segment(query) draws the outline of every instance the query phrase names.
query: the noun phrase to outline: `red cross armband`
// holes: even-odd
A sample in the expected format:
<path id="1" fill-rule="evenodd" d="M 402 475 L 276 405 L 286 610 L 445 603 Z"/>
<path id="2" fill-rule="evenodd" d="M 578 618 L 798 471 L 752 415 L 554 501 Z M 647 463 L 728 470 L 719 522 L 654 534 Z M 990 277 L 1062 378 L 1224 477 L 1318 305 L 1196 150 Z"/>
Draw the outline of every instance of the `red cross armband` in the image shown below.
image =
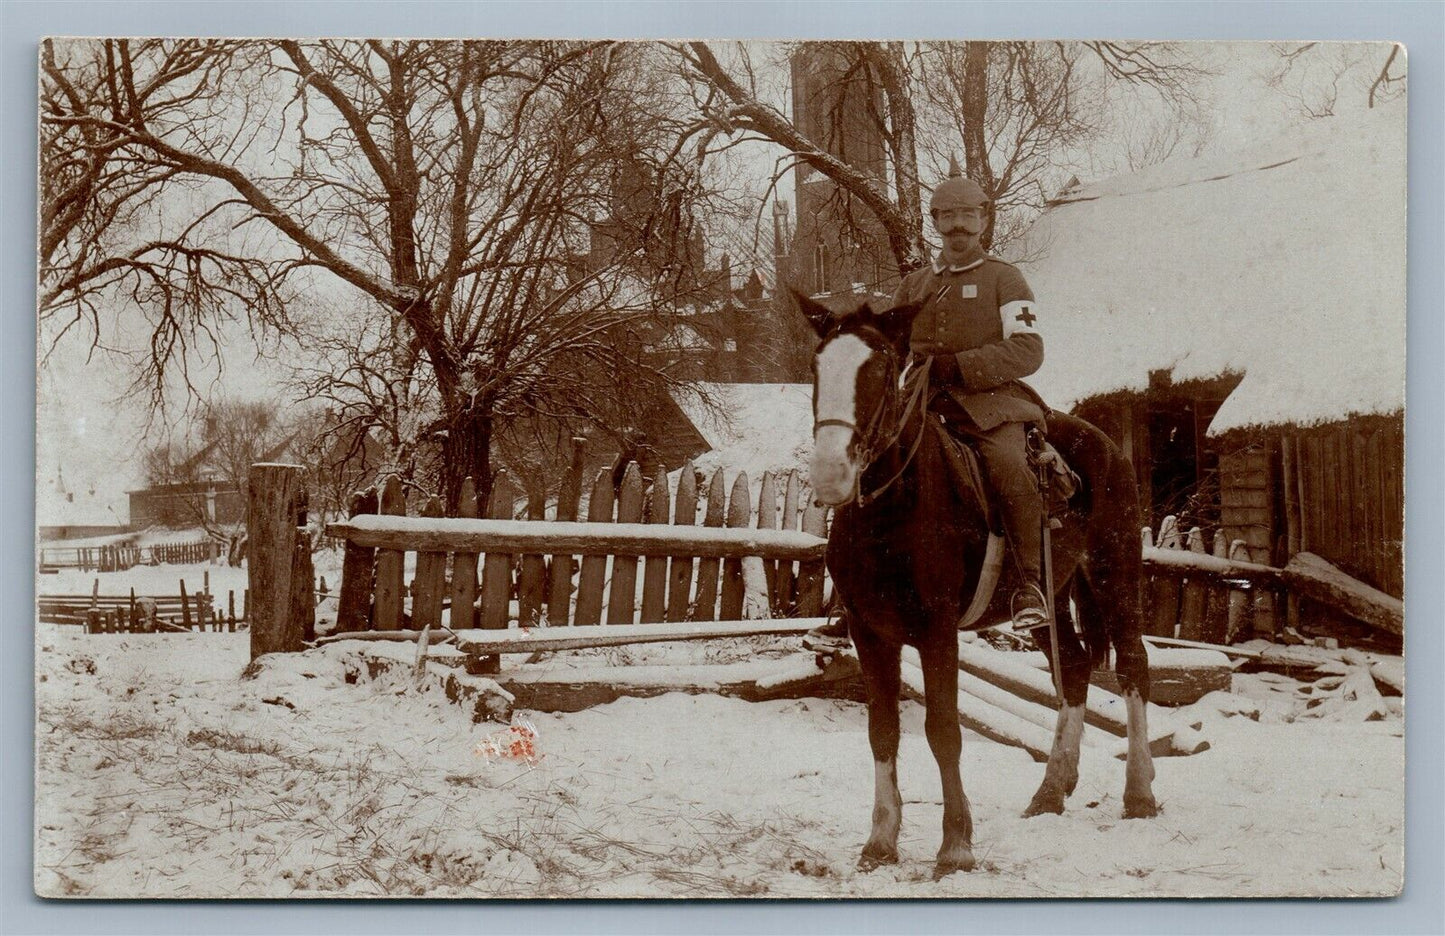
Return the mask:
<path id="1" fill-rule="evenodd" d="M 1001 305 L 1000 310 L 1002 332 L 1005 339 L 1019 333 L 1032 334 L 1039 334 L 1038 324 L 1039 314 L 1038 304 L 1032 300 L 1017 300 Z"/>

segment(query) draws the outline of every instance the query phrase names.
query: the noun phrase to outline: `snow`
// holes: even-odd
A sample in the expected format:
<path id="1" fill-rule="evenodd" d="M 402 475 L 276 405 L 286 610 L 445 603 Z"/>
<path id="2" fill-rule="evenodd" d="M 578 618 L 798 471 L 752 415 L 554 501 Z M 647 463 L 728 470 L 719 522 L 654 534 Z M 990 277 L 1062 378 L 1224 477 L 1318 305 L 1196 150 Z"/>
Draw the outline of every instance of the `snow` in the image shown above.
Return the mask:
<path id="1" fill-rule="evenodd" d="M 785 384 L 703 383 L 699 385 L 702 398 L 714 401 L 718 408 L 705 405 L 696 393 L 676 393 L 676 402 L 712 449 L 694 460 L 694 466 L 708 476 L 721 467 L 731 477 L 735 472 L 745 471 L 754 486 L 767 470 L 780 477 L 795 469 L 805 481 L 812 447 L 812 384 Z"/>
<path id="2" fill-rule="evenodd" d="M 37 640 L 36 888 L 40 894 L 96 897 L 479 896 L 666 897 L 670 896 L 877 897 L 1391 895 L 1402 884 L 1403 738 L 1398 706 L 1377 722 L 1305 717 L 1297 682 L 1268 674 L 1236 676 L 1234 693 L 1215 693 L 1178 714 L 1182 722 L 1202 721 L 1213 747 L 1198 755 L 1155 760 L 1162 815 L 1153 820 L 1120 820 L 1124 764 L 1086 747 L 1078 787 L 1063 816 L 1019 818 L 1043 771 L 1025 752 L 966 734 L 962 767 L 973 810 L 978 871 L 930 880 L 942 809 L 937 769 L 923 734 L 921 707 L 904 702 L 899 775 L 905 805 L 899 865 L 861 874 L 853 866 L 868 829 L 873 772 L 862 705 L 814 699 L 760 703 L 680 693 L 617 702 L 572 714 L 517 713 L 536 730 L 537 763 L 476 753 L 503 725 L 476 724 L 439 691 L 419 691 L 406 673 L 367 679 L 354 644 L 267 658 L 255 678 L 240 678 L 248 659 L 247 634 L 86 635 L 42 627 Z M 783 637 L 659 645 L 551 657 L 550 664 L 749 661 L 797 650 Z M 409 646 L 371 649 L 411 659 Z"/>
<path id="3" fill-rule="evenodd" d="M 1151 369 L 1171 370 L 1175 382 L 1242 372 L 1243 378 L 1216 415 L 1209 432 L 1283 423 L 1316 424 L 1359 414 L 1400 412 L 1404 404 L 1406 179 L 1404 102 L 1306 123 L 1249 149 L 1226 155 L 1174 161 L 1079 189 L 1043 215 L 1013 254 L 1045 311 L 1046 363 L 1030 382 L 1054 405 L 1063 409 L 1097 394 L 1146 390 Z"/>

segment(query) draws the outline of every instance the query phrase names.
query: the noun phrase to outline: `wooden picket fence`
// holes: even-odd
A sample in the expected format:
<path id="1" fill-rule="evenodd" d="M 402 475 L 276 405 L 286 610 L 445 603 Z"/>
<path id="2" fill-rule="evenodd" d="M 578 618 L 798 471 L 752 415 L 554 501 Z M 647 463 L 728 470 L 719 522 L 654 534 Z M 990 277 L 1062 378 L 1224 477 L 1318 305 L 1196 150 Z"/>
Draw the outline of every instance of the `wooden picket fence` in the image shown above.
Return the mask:
<path id="1" fill-rule="evenodd" d="M 1151 636 L 1177 638 L 1222 644 L 1251 637 L 1253 632 L 1265 636 L 1275 632 L 1276 591 L 1280 589 L 1279 570 L 1249 561 L 1249 553 L 1243 539 L 1230 540 L 1224 531 L 1217 532 L 1209 548 L 1197 526 L 1183 535 L 1174 516 L 1164 518 L 1157 535 L 1147 527 L 1142 530 L 1144 569 L 1143 595 L 1146 633 Z"/>
<path id="2" fill-rule="evenodd" d="M 445 519 L 435 497 L 407 521 L 400 482 L 390 476 L 380 490 L 353 495 L 349 521 L 328 525 L 327 532 L 346 541 L 337 622 L 340 632 L 402 628 L 405 596 L 411 594 L 410 628 L 438 625 L 446 605 L 451 629 L 506 627 L 514 614 L 522 626 L 545 626 L 736 620 L 743 616 L 745 593 L 744 561 L 759 560 L 773 617 L 812 617 L 822 612 L 827 519 L 823 508 L 804 502 L 796 471 L 780 479 L 765 473 L 754 504 L 745 472 L 736 474 L 730 487 L 719 468 L 700 492 L 691 464 L 680 472 L 675 492 L 660 469 L 647 487 L 633 462 L 614 491 L 611 471 L 599 472 L 587 496 L 585 523 L 575 523 L 582 505 L 580 466 L 565 478 L 554 521 L 545 521 L 537 504 L 530 505 L 527 521 L 512 520 L 520 492 L 504 473 L 496 477 L 487 510 L 481 511 L 471 478 L 464 485 L 459 519 Z M 416 573 L 408 589 L 403 581 L 404 552 L 417 552 Z"/>
<path id="3" fill-rule="evenodd" d="M 218 557 L 220 544 L 216 541 L 208 538 L 204 538 L 190 542 L 171 544 L 159 544 L 148 547 L 154 563 L 165 564 L 190 564 L 213 561 Z"/>
<path id="4" fill-rule="evenodd" d="M 129 544 L 113 544 L 91 547 L 43 547 L 39 549 L 38 564 L 41 572 L 55 571 L 61 568 L 77 568 L 83 571 L 110 572 L 127 570 L 144 562 L 142 548 Z"/>

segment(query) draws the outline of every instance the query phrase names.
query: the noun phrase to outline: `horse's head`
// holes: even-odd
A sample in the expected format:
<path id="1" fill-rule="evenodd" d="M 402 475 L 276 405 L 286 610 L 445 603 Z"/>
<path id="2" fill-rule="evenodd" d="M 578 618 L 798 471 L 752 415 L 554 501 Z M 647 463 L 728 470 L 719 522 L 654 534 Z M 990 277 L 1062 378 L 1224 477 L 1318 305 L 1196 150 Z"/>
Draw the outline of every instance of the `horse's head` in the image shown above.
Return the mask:
<path id="1" fill-rule="evenodd" d="M 878 314 L 866 304 L 855 311 L 835 316 L 826 308 L 794 290 L 794 297 L 820 339 L 814 358 L 814 452 L 811 467 L 811 485 L 820 503 L 836 507 L 857 497 L 861 473 L 895 435 L 898 414 L 899 376 L 907 351 L 912 323 L 920 308 L 916 305 L 900 306 Z"/>

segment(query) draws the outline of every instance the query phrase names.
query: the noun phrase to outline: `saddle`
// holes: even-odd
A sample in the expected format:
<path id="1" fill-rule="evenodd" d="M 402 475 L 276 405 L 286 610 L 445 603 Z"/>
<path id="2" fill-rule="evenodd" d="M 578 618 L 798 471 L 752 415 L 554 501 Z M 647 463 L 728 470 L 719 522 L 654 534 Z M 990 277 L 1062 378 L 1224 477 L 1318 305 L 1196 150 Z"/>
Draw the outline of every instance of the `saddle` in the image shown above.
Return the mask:
<path id="1" fill-rule="evenodd" d="M 1070 501 L 1081 487 L 1081 478 L 1065 461 L 1062 456 L 1045 438 L 1042 427 L 1034 425 L 1028 431 L 1028 462 L 1042 481 L 1045 506 L 1052 527 L 1057 528 L 1061 525 L 1057 518 L 1068 510 Z M 954 430 L 940 419 L 936 424 L 941 447 L 955 484 L 961 491 L 972 494 L 984 505 L 990 531 L 999 535 L 1003 533 L 1001 517 L 982 474 L 977 454 L 967 436 Z"/>

